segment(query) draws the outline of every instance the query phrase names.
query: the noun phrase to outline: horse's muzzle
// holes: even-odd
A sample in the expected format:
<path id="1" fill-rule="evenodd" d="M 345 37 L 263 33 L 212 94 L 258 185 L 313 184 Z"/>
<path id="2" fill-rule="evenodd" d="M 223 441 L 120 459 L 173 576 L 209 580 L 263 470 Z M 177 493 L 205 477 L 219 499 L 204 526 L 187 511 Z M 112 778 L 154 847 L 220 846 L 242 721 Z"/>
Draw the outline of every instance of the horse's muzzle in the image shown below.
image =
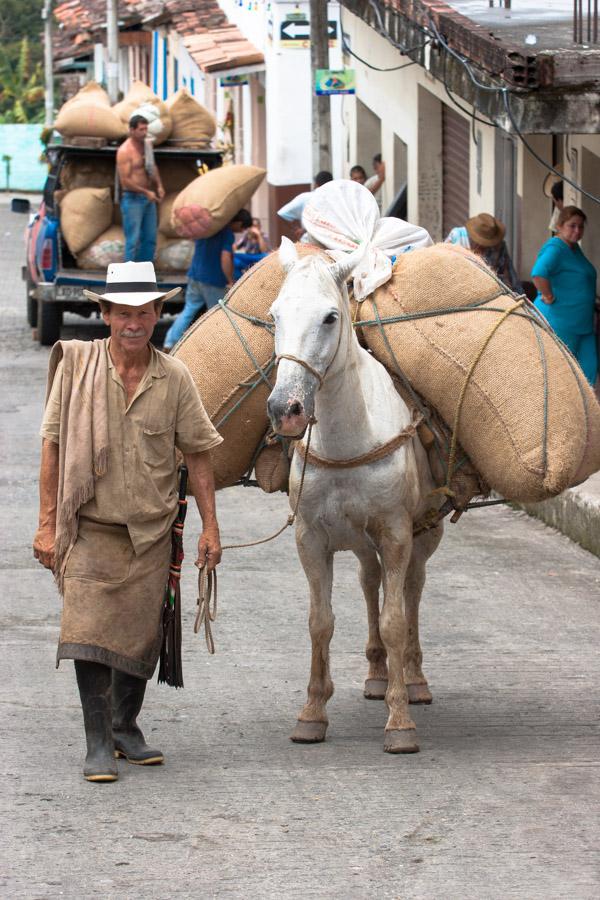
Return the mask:
<path id="1" fill-rule="evenodd" d="M 310 417 L 300 400 L 291 398 L 284 400 L 277 396 L 276 389 L 270 396 L 267 402 L 267 409 L 273 431 L 278 434 L 289 437 L 301 437 L 308 426 Z"/>

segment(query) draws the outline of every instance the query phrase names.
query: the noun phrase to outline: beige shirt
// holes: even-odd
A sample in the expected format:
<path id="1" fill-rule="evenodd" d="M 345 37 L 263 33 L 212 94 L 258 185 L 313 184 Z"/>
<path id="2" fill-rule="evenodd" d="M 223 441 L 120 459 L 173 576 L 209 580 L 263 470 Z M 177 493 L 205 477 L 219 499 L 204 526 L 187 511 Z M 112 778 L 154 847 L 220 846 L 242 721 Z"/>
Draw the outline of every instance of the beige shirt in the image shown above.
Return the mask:
<path id="1" fill-rule="evenodd" d="M 107 473 L 96 481 L 94 498 L 80 508 L 80 516 L 102 523 L 126 525 L 136 554 L 140 555 L 162 537 L 170 528 L 176 514 L 178 494 L 175 447 L 185 454 L 206 451 L 222 443 L 222 438 L 213 426 L 203 406 L 189 371 L 179 360 L 161 353 L 151 346 L 150 362 L 131 402 L 127 405 L 126 390 L 109 354 L 109 339 L 104 342 L 108 365 L 108 422 L 110 453 Z M 41 429 L 41 436 L 59 444 L 62 383 L 62 361 L 57 368 Z"/>

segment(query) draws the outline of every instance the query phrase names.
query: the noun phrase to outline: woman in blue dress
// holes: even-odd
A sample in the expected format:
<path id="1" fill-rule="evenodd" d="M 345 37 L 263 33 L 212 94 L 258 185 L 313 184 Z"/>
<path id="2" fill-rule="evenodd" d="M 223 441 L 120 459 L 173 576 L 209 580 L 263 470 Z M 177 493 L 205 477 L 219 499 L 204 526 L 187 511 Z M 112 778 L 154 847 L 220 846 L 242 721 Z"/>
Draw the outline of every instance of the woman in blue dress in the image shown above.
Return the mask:
<path id="1" fill-rule="evenodd" d="M 594 318 L 596 294 L 596 270 L 583 253 L 579 244 L 584 232 L 586 216 L 582 210 L 574 206 L 565 206 L 558 217 L 556 235 L 548 240 L 541 248 L 532 271 L 532 277 L 538 293 L 534 304 L 578 361 L 588 381 L 594 386 L 597 375 L 598 365 Z"/>

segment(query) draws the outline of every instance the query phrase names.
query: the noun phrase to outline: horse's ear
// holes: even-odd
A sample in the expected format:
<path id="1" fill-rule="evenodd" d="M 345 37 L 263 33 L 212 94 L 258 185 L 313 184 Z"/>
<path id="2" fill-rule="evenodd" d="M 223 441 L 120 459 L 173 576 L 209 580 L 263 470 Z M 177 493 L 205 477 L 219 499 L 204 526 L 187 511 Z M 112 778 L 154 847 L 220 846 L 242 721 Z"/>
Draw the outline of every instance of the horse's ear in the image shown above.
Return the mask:
<path id="1" fill-rule="evenodd" d="M 284 236 L 282 239 L 280 247 L 278 252 L 279 256 L 279 260 L 286 274 L 290 272 L 292 268 L 298 260 L 298 255 L 297 250 L 293 242 L 288 238 Z"/>
<path id="2" fill-rule="evenodd" d="M 367 250 L 364 245 L 359 245 L 356 249 L 342 259 L 338 261 L 330 267 L 330 271 L 336 281 L 340 286 L 345 283 L 362 260 Z"/>

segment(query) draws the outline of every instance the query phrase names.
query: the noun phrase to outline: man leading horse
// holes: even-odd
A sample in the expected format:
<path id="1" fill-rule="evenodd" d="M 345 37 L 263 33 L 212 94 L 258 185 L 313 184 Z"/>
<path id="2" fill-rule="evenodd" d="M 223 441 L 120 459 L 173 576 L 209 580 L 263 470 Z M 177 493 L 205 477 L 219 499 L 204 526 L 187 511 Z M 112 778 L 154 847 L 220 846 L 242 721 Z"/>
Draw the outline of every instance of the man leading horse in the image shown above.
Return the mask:
<path id="1" fill-rule="evenodd" d="M 99 303 L 111 336 L 106 340 L 57 342 L 50 356 L 46 407 L 41 433 L 43 439 L 40 478 L 40 518 L 33 546 L 36 559 L 53 571 L 64 600 L 57 660 L 73 659 L 82 705 L 87 745 L 84 778 L 98 783 L 117 780 L 116 755 L 138 765 L 161 764 L 163 752 L 148 747 L 137 723 L 148 681 L 155 669 L 161 649 L 163 597 L 169 569 L 172 525 L 178 508 L 176 448 L 181 451 L 189 471 L 189 482 L 204 524 L 198 543 L 198 562 L 211 570 L 220 562 L 221 552 L 210 451 L 223 440 L 208 418 L 188 370 L 178 360 L 157 351 L 149 342 L 163 304 L 176 290 L 165 295 L 158 291 L 152 262 L 130 262 L 108 266 L 105 294 L 84 293 Z"/>

